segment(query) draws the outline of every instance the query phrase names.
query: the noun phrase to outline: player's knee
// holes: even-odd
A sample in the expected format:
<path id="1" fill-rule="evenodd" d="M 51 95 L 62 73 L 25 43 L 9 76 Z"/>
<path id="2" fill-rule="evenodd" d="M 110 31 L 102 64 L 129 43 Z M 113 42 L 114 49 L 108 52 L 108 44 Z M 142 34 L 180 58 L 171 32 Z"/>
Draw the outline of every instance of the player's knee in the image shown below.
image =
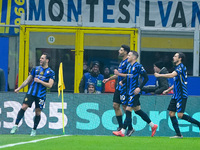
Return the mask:
<path id="1" fill-rule="evenodd" d="M 178 113 L 178 118 L 182 118 L 183 117 L 183 113 Z"/>
<path id="2" fill-rule="evenodd" d="M 116 110 L 120 109 L 120 105 L 116 103 L 113 103 L 113 108 Z"/>
<path id="3" fill-rule="evenodd" d="M 23 104 L 21 110 L 22 108 L 25 112 L 27 110 L 28 106 L 29 105 Z"/>
<path id="4" fill-rule="evenodd" d="M 169 114 L 170 117 L 174 117 L 175 115 L 175 113 L 170 111 Z"/>

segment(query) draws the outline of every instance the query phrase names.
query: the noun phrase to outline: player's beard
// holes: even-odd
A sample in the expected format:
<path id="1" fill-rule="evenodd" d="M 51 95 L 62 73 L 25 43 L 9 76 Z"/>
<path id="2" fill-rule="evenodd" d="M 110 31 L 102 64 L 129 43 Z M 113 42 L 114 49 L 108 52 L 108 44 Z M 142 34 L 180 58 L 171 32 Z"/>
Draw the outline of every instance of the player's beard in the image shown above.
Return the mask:
<path id="1" fill-rule="evenodd" d="M 45 61 L 41 63 L 42 68 L 43 67 L 47 64 L 46 63 Z"/>
<path id="2" fill-rule="evenodd" d="M 119 56 L 120 57 L 124 57 L 124 53 L 119 53 L 118 57 Z"/>
<path id="3" fill-rule="evenodd" d="M 177 61 L 173 61 L 173 65 L 176 66 L 176 64 L 179 62 Z"/>

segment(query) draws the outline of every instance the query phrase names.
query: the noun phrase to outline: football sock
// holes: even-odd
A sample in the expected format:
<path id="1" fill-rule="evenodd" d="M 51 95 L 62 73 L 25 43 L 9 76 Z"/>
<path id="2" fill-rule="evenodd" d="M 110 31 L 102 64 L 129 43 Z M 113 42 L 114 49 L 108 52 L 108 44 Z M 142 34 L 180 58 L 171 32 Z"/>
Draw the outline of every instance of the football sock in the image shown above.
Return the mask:
<path id="1" fill-rule="evenodd" d="M 125 133 L 126 130 L 122 128 L 121 130 L 122 134 L 126 134 Z"/>
<path id="2" fill-rule="evenodd" d="M 122 128 L 123 126 L 122 120 L 122 116 L 116 116 L 119 126 L 119 128 Z"/>
<path id="3" fill-rule="evenodd" d="M 149 124 L 151 121 L 147 114 L 141 110 L 139 110 L 135 112 L 136 114 L 140 116 L 143 120 Z"/>
<path id="4" fill-rule="evenodd" d="M 132 124 L 132 112 L 128 111 L 128 114 L 126 114 L 130 116 L 128 116 L 130 119 L 130 123 L 128 125 L 128 130 L 132 130 L 133 129 Z"/>
<path id="5" fill-rule="evenodd" d="M 200 122 L 193 118 L 187 115 L 183 114 L 183 117 L 181 119 L 185 120 L 194 124 L 195 124 L 200 127 Z"/>
<path id="6" fill-rule="evenodd" d="M 177 135 L 177 136 L 181 136 L 180 130 L 179 127 L 177 118 L 174 116 L 172 117 L 170 117 L 173 127 Z"/>
<path id="7" fill-rule="evenodd" d="M 21 109 L 20 110 L 17 115 L 17 118 L 15 124 L 18 125 L 20 121 L 23 117 L 25 112 L 25 110 Z"/>
<path id="8" fill-rule="evenodd" d="M 149 125 L 152 129 L 154 127 L 154 123 L 152 122 L 150 122 Z"/>
<path id="9" fill-rule="evenodd" d="M 34 121 L 34 125 L 33 129 L 36 130 L 41 118 L 41 115 L 37 116 L 36 114 Z"/>
<path id="10" fill-rule="evenodd" d="M 125 119 L 123 128 L 126 129 L 126 128 L 131 126 L 132 122 L 131 113 L 133 113 L 127 110 L 126 111 L 126 119 Z"/>

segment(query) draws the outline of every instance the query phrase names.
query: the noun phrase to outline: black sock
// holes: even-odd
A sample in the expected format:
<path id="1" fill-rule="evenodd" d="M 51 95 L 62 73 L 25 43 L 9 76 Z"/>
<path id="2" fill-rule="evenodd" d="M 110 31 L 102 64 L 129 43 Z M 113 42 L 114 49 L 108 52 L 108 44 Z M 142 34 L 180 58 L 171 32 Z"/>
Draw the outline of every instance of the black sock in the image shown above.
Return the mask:
<path id="1" fill-rule="evenodd" d="M 20 121 L 23 117 L 24 116 L 25 110 L 21 109 L 20 109 L 17 115 L 17 118 L 15 124 L 18 125 Z"/>
<path id="2" fill-rule="evenodd" d="M 122 120 L 122 116 L 116 116 L 119 126 L 119 128 L 122 128 L 123 126 Z"/>
<path id="3" fill-rule="evenodd" d="M 139 110 L 135 112 L 136 114 L 140 116 L 143 120 L 149 124 L 151 121 L 147 114 L 141 110 Z"/>
<path id="4" fill-rule="evenodd" d="M 126 129 L 127 127 L 132 128 L 132 121 L 131 114 L 132 112 L 126 110 L 126 119 L 125 119 L 123 128 Z"/>
<path id="5" fill-rule="evenodd" d="M 196 124 L 199 128 L 200 126 L 200 122 L 191 117 L 187 115 L 183 114 L 183 117 L 181 119 L 185 120 L 194 124 Z"/>
<path id="6" fill-rule="evenodd" d="M 172 117 L 170 117 L 173 127 L 175 131 L 178 136 L 182 136 L 181 135 L 179 127 L 177 118 L 174 116 Z"/>
<path id="7" fill-rule="evenodd" d="M 33 129 L 36 130 L 41 118 L 41 115 L 37 116 L 37 114 L 34 119 L 34 125 Z"/>

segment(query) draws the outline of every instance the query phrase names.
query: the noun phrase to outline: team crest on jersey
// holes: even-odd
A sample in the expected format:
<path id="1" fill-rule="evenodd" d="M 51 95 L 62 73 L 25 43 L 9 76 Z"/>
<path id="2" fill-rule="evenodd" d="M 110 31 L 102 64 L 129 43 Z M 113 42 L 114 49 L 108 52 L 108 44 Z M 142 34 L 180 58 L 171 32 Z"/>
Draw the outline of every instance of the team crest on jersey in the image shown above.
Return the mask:
<path id="1" fill-rule="evenodd" d="M 46 72 L 49 73 L 49 71 Z"/>
<path id="2" fill-rule="evenodd" d="M 40 75 L 43 75 L 44 74 L 43 70 L 41 73 L 40 71 Z"/>
<path id="3" fill-rule="evenodd" d="M 135 69 L 135 67 L 133 67 L 132 70 L 133 72 Z"/>

